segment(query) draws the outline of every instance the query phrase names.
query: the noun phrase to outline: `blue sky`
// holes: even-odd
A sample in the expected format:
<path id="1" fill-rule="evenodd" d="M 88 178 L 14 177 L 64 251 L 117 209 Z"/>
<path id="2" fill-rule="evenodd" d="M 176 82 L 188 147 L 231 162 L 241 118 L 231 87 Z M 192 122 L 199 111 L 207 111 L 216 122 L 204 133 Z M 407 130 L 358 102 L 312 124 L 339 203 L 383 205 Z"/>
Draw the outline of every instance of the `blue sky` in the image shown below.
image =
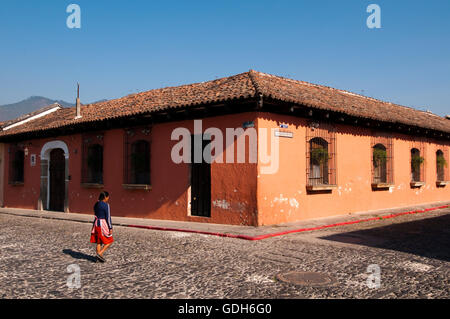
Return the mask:
<path id="1" fill-rule="evenodd" d="M 347 90 L 388 101 L 422 109 L 428 109 L 440 115 L 450 113 L 450 0 L 416 1 L 397 0 L 295 1 L 212 0 L 206 1 L 158 1 L 146 0 L 124 1 L 100 0 L 1 0 L 0 5 L 0 105 L 16 102 L 34 94 L 74 102 L 77 81 L 81 82 L 81 97 L 83 102 L 116 98 L 132 93 L 161 87 L 200 82 L 244 72 L 250 69 Z M 366 27 L 367 5 L 375 3 L 381 7 L 381 29 L 370 29 Z M 66 7 L 73 2 L 81 7 L 81 29 L 68 29 Z"/>

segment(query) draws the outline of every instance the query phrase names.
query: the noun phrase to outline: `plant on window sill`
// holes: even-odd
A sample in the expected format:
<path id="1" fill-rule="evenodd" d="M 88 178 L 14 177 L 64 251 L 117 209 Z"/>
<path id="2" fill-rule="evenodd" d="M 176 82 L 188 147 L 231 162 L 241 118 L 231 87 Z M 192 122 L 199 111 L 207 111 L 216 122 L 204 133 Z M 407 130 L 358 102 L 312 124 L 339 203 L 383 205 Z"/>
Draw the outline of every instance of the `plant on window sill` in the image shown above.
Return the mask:
<path id="1" fill-rule="evenodd" d="M 414 171 L 418 171 L 421 167 L 424 161 L 424 158 L 419 155 L 413 155 L 411 159 L 411 164 Z"/>
<path id="2" fill-rule="evenodd" d="M 386 150 L 375 148 L 373 151 L 373 160 L 376 168 L 386 163 L 387 159 L 387 154 Z"/>
<path id="3" fill-rule="evenodd" d="M 320 148 L 314 148 L 311 152 L 311 159 L 316 162 L 320 164 L 322 164 L 328 161 L 329 159 L 329 157 L 328 150 L 322 147 L 318 147 Z"/>
<path id="4" fill-rule="evenodd" d="M 443 170 L 444 168 L 448 166 L 448 165 L 443 155 L 438 155 L 436 159 L 438 169 L 439 169 Z"/>

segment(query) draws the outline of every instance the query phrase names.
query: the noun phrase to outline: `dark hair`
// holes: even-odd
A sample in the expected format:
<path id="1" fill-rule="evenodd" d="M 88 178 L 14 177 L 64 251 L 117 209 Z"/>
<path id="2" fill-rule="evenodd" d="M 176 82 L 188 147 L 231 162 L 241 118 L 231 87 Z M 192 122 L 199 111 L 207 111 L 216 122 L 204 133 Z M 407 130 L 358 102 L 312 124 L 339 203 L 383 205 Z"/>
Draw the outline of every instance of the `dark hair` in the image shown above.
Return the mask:
<path id="1" fill-rule="evenodd" d="M 99 198 L 98 200 L 101 201 L 105 199 L 107 197 L 109 197 L 109 193 L 107 191 L 103 191 L 105 192 L 100 193 Z"/>

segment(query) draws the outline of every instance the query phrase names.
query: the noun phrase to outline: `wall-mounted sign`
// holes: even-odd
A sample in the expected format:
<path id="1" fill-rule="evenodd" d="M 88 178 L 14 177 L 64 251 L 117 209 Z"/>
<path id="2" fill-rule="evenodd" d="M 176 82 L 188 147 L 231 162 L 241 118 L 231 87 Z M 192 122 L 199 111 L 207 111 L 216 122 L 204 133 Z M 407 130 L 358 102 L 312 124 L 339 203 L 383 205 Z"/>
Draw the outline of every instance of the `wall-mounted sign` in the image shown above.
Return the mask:
<path id="1" fill-rule="evenodd" d="M 30 159 L 30 164 L 32 167 L 36 165 L 36 154 L 31 154 Z"/>
<path id="2" fill-rule="evenodd" d="M 275 136 L 278 137 L 293 138 L 293 132 L 289 131 L 282 131 L 279 130 L 275 131 Z"/>

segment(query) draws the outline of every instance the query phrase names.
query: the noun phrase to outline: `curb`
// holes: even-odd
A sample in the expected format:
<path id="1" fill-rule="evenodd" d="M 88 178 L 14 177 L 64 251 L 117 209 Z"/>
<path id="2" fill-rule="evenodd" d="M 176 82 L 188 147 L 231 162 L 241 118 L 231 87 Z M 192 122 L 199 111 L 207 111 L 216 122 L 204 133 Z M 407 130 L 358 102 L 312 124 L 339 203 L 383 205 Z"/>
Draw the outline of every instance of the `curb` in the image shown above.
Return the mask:
<path id="1" fill-rule="evenodd" d="M 424 209 L 397 213 L 381 216 L 357 220 L 337 223 L 307 228 L 295 229 L 282 232 L 265 234 L 264 235 L 252 236 L 235 234 L 211 232 L 176 228 L 152 226 L 136 225 L 120 223 L 112 223 L 116 226 L 153 230 L 168 231 L 201 234 L 220 237 L 240 239 L 250 241 L 256 241 L 279 236 L 295 233 L 305 232 L 348 225 L 378 220 L 394 218 L 405 215 L 421 214 L 436 210 L 450 207 L 450 205 L 443 205 Z M 25 214 L 24 215 L 5 212 L 0 212 L 0 214 L 15 215 L 15 216 L 30 217 L 48 219 L 71 221 L 86 223 L 92 223 L 92 221 L 63 218 L 56 216 L 40 216 Z"/>
<path id="2" fill-rule="evenodd" d="M 376 220 L 393 218 L 405 215 L 418 214 L 424 213 L 436 210 L 450 207 L 450 205 L 445 205 L 426 209 L 397 213 L 383 216 L 351 221 L 319 226 L 315 227 L 307 228 L 297 229 L 276 233 L 271 233 L 263 235 L 255 236 L 239 235 L 223 233 L 218 233 L 202 231 L 189 230 L 185 229 L 169 228 L 152 226 L 130 225 L 122 225 L 125 227 L 147 229 L 152 230 L 171 231 L 191 233 L 201 234 L 215 236 L 240 239 L 251 241 L 256 241 L 279 236 L 295 233 L 311 231 L 335 227 L 366 222 Z"/>

